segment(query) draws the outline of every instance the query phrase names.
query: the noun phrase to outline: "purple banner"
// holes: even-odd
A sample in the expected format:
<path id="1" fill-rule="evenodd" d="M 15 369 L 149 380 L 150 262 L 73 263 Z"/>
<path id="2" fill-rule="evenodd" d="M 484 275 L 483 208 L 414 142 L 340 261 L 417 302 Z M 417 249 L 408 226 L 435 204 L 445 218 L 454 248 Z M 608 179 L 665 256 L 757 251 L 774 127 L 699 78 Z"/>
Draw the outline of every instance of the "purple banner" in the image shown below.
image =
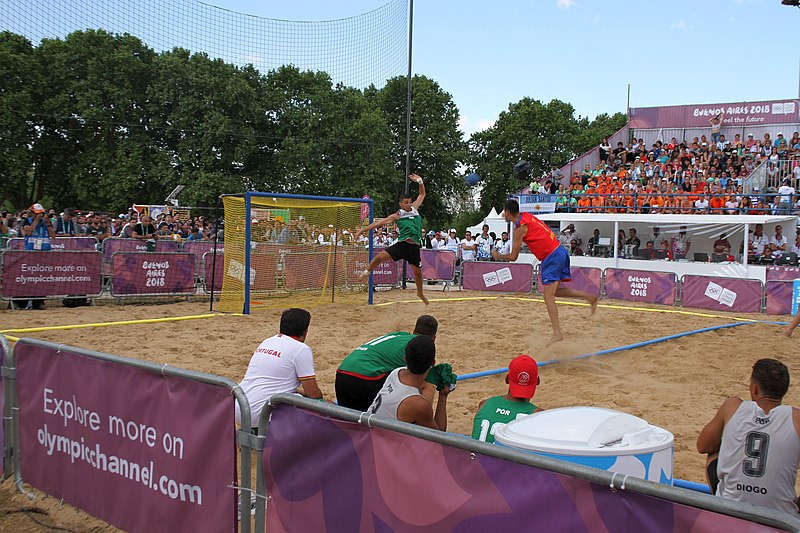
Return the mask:
<path id="1" fill-rule="evenodd" d="M 456 254 L 451 250 L 434 250 L 433 249 L 420 249 L 422 278 L 426 280 L 437 281 L 452 281 L 455 276 L 455 270 Z M 410 267 L 406 264 L 406 276 L 409 281 L 414 280 L 413 273 Z"/>
<path id="2" fill-rule="evenodd" d="M 184 241 L 182 251 L 188 253 L 194 254 L 196 258 L 197 272 L 198 276 L 203 277 L 205 263 L 203 259 L 205 253 L 213 251 L 214 247 L 213 241 Z M 220 243 L 217 248 L 218 255 L 224 253 L 224 247 L 222 243 Z"/>
<path id="3" fill-rule="evenodd" d="M 193 294 L 196 290 L 195 283 L 195 256 L 190 253 L 174 253 L 118 252 L 113 255 L 112 262 L 112 269 L 111 292 L 113 296 L 142 295 Z"/>
<path id="4" fill-rule="evenodd" d="M 29 345 L 23 340 L 15 346 L 19 408 L 20 455 L 26 482 L 124 530 L 134 532 L 171 531 L 231 531 L 235 529 L 235 496 L 229 485 L 236 484 L 233 401 L 229 391 L 224 388 L 78 355 L 63 346 L 58 350 Z"/>
<path id="5" fill-rule="evenodd" d="M 94 237 L 58 237 L 51 240 L 51 251 L 94 251 L 99 241 Z M 24 238 L 13 238 L 8 241 L 7 248 L 13 250 L 24 250 Z"/>
<path id="6" fill-rule="evenodd" d="M 761 311 L 762 284 L 760 280 L 690 275 L 684 275 L 682 279 L 682 306 L 709 309 L 720 311 L 729 311 L 757 313 Z"/>
<path id="7" fill-rule="evenodd" d="M 103 252 L 105 260 L 110 263 L 114 254 L 118 252 L 147 252 L 147 241 L 129 238 L 108 238 L 103 241 Z M 162 239 L 157 241 L 155 251 L 169 253 L 179 251 L 180 246 L 178 242 L 170 239 Z"/>
<path id="8" fill-rule="evenodd" d="M 267 531 L 361 531 L 365 532 L 412 531 L 643 531 L 657 533 L 692 533 L 779 531 L 740 519 L 628 491 L 613 491 L 606 486 L 389 431 L 319 416 L 294 407 L 279 405 L 273 412 L 265 447 L 262 467 L 271 500 L 267 508 Z M 420 482 L 419 471 L 435 483 Z"/>
<path id="9" fill-rule="evenodd" d="M 100 252 L 86 251 L 66 251 L 62 252 L 42 251 L 26 251 L 8 250 L 3 253 L 3 269 L 2 298 L 58 297 L 74 295 L 99 296 L 101 289 L 101 272 L 102 256 Z"/>
<path id="10" fill-rule="evenodd" d="M 0 421 L 0 478 L 5 472 L 5 439 L 4 435 L 5 431 L 6 415 L 4 402 L 5 398 L 4 385 L 5 379 L 0 378 L 0 416 L 2 416 L 2 421 Z M 0 369 L 3 366 L 5 357 L 5 351 L 2 343 L 0 345 Z"/>
<path id="11" fill-rule="evenodd" d="M 213 279 L 214 292 L 217 292 L 221 291 L 224 277 L 224 268 L 225 264 L 224 259 L 224 254 L 220 254 L 218 250 L 216 257 L 216 268 L 214 268 L 214 252 L 207 252 L 202 259 L 204 266 L 203 288 L 207 292 L 211 292 L 212 280 Z"/>
<path id="12" fill-rule="evenodd" d="M 463 288 L 469 290 L 511 292 L 531 293 L 533 278 L 533 265 L 528 263 L 515 263 L 472 261 L 467 261 L 462 263 Z"/>
<path id="13" fill-rule="evenodd" d="M 765 286 L 766 290 L 766 313 L 774 315 L 792 315 L 792 309 L 793 281 L 782 281 L 772 280 L 766 282 Z"/>
<path id="14" fill-rule="evenodd" d="M 602 272 L 600 268 L 582 267 L 577 267 L 571 266 L 570 270 L 572 278 L 569 282 L 561 282 L 560 286 L 589 293 L 590 294 L 599 296 L 602 276 Z M 537 293 L 543 295 L 541 273 L 537 273 Z"/>
<path id="15" fill-rule="evenodd" d="M 674 305 L 676 299 L 677 285 L 677 277 L 674 273 L 606 268 L 604 272 L 605 278 L 605 289 L 606 297 L 610 299 L 618 299 L 627 301 L 644 302 L 668 305 Z"/>
<path id="16" fill-rule="evenodd" d="M 780 266 L 768 266 L 766 269 L 766 281 L 779 280 L 789 280 L 800 279 L 800 267 Z"/>
<path id="17" fill-rule="evenodd" d="M 630 108 L 629 127 L 642 129 L 661 128 L 710 128 L 709 120 L 720 113 L 724 113 L 723 127 L 745 127 L 775 124 L 794 124 L 798 122 L 799 113 L 798 106 L 800 100 L 791 99 L 787 100 L 715 104 L 670 106 L 643 108 Z"/>

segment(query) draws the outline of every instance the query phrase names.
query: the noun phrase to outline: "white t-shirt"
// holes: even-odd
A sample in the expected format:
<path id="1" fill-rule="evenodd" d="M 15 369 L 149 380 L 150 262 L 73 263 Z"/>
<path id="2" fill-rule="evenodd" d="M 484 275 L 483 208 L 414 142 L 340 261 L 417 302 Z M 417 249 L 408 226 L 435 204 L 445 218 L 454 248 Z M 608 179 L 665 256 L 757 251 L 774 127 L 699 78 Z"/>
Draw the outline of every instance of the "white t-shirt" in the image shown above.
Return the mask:
<path id="1" fill-rule="evenodd" d="M 462 247 L 461 252 L 461 256 L 463 261 L 470 261 L 475 260 L 476 256 L 476 242 L 473 238 L 472 240 L 463 239 L 461 242 Z M 465 247 L 469 246 L 470 248 Z M 475 246 L 475 248 L 471 247 Z"/>
<path id="2" fill-rule="evenodd" d="M 786 236 L 782 234 L 780 237 L 774 236 L 770 238 L 770 244 L 772 244 L 779 248 L 786 245 L 788 241 Z"/>
<path id="3" fill-rule="evenodd" d="M 753 247 L 754 252 L 757 256 L 763 254 L 765 248 L 769 243 L 768 238 L 762 232 L 762 235 L 758 236 L 754 234 L 750 239 L 750 243 Z"/>
<path id="4" fill-rule="evenodd" d="M 500 239 L 495 244 L 496 249 L 500 255 L 504 255 L 509 254 L 511 250 L 511 240 L 506 240 L 505 242 Z"/>
<path id="5" fill-rule="evenodd" d="M 263 407 L 272 395 L 294 391 L 300 386 L 303 379 L 315 378 L 315 373 L 312 352 L 309 346 L 289 336 L 279 334 L 263 341 L 254 352 L 244 377 L 240 385 L 248 400 L 251 412 L 251 425 L 256 428 Z M 237 403 L 235 409 L 236 421 L 240 422 L 240 410 Z"/>
<path id="6" fill-rule="evenodd" d="M 795 194 L 795 189 L 792 187 L 787 185 L 783 185 L 778 188 L 778 193 L 781 195 L 779 199 L 779 203 L 791 203 L 791 196 Z"/>
<path id="7" fill-rule="evenodd" d="M 485 259 L 489 259 L 491 256 L 491 251 L 493 244 L 493 240 L 490 235 L 485 237 L 481 234 L 475 238 L 478 248 L 478 257 Z"/>
<path id="8" fill-rule="evenodd" d="M 446 249 L 453 251 L 457 253 L 459 248 L 459 244 L 460 242 L 458 238 L 454 237 L 448 236 L 444 245 Z M 440 248 L 442 247 L 440 244 Z"/>

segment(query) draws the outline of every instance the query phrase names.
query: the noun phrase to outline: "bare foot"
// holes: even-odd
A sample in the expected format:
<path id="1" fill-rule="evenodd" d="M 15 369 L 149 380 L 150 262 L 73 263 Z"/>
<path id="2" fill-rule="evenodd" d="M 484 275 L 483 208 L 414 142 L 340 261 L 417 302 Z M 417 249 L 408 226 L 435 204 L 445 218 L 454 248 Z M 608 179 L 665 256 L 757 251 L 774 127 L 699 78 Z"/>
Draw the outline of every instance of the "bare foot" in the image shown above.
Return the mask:
<path id="1" fill-rule="evenodd" d="M 427 305 L 429 304 L 429 302 L 422 290 L 419 290 L 417 293 L 419 298 Z"/>
<path id="2" fill-rule="evenodd" d="M 790 338 L 792 335 L 792 329 L 787 329 L 782 332 L 782 335 L 788 338 Z"/>
<path id="3" fill-rule="evenodd" d="M 368 270 L 364 270 L 358 273 L 358 278 L 360 279 L 364 279 L 368 277 L 370 273 L 370 271 Z"/>
<path id="4" fill-rule="evenodd" d="M 559 334 L 553 334 L 545 346 L 549 346 L 563 340 L 563 336 Z"/>
<path id="5" fill-rule="evenodd" d="M 594 315 L 596 311 L 599 297 L 595 296 L 593 296 L 587 301 L 589 302 L 591 307 L 591 311 L 590 315 Z"/>

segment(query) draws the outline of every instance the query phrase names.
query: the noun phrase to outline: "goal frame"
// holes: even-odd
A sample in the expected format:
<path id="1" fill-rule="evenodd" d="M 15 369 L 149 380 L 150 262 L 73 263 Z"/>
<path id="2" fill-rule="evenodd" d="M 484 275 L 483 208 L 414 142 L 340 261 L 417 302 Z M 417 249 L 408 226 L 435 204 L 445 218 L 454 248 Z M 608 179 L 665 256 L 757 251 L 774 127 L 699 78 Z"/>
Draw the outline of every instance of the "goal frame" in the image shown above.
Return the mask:
<path id="1" fill-rule="evenodd" d="M 368 205 L 368 221 L 370 225 L 374 220 L 374 200 L 368 197 L 360 198 L 292 194 L 248 191 L 244 193 L 221 195 L 221 197 L 243 197 L 245 213 L 245 233 L 244 266 L 245 278 L 242 314 L 250 315 L 251 289 L 249 281 L 249 276 L 251 261 L 251 228 L 252 198 L 276 198 L 319 201 L 359 203 Z M 368 278 L 368 305 L 373 305 L 373 278 L 371 274 Z M 368 261 L 372 260 L 374 255 L 373 240 L 368 238 Z"/>

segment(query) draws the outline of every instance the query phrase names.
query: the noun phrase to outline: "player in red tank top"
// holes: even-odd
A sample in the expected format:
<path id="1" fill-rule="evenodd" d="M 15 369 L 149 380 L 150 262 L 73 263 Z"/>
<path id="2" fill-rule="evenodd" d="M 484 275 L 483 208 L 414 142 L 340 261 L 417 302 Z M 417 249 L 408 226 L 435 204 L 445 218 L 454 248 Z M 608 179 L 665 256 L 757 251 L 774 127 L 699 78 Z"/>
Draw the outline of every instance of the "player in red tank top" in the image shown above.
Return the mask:
<path id="1" fill-rule="evenodd" d="M 560 286 L 561 282 L 571 282 L 569 255 L 559 242 L 555 235 L 546 224 L 530 213 L 520 213 L 518 201 L 511 199 L 506 201 L 503 214 L 506 220 L 514 223 L 513 246 L 510 254 L 500 254 L 494 249 L 492 253 L 496 260 L 515 261 L 518 257 L 523 241 L 530 250 L 541 262 L 540 269 L 543 285 L 543 296 L 554 333 L 547 344 L 547 346 L 563 339 L 559 322 L 556 296 L 563 297 L 581 298 L 590 303 L 592 315 L 596 309 L 598 297 L 584 292 Z"/>

